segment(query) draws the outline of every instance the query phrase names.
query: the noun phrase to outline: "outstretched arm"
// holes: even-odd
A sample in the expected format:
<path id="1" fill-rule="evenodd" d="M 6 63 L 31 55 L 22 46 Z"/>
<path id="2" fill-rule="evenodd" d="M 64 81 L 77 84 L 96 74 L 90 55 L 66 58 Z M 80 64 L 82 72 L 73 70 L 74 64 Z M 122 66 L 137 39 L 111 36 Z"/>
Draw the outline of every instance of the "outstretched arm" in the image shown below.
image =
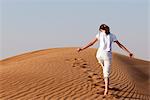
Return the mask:
<path id="1" fill-rule="evenodd" d="M 122 49 L 128 53 L 129 53 L 129 57 L 132 57 L 133 55 L 127 48 L 118 41 L 115 41 L 116 44 Z"/>
<path id="2" fill-rule="evenodd" d="M 96 38 L 94 38 L 91 42 L 84 47 L 83 48 L 79 48 L 77 49 L 79 53 L 82 49 L 83 50 L 91 46 L 99 40 Z"/>

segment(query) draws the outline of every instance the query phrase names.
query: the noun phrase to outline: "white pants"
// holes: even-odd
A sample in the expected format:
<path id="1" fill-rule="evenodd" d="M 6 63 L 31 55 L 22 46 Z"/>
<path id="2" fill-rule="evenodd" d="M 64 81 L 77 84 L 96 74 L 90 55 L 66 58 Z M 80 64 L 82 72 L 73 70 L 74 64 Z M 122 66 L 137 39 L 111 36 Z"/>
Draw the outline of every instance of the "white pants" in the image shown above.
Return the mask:
<path id="1" fill-rule="evenodd" d="M 103 51 L 98 51 L 96 57 L 98 61 L 101 65 L 103 69 L 103 74 L 104 78 L 108 78 L 110 74 L 110 69 L 112 58 L 112 53 L 111 52 Z"/>

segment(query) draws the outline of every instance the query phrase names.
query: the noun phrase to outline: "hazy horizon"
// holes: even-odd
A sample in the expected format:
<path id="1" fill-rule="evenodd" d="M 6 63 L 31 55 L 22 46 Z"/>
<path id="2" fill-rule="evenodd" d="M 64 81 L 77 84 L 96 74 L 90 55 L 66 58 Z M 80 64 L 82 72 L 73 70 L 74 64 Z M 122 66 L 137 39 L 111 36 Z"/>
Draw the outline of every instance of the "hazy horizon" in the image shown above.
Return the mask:
<path id="1" fill-rule="evenodd" d="M 98 31 L 99 25 L 104 23 L 109 25 L 111 32 L 115 34 L 120 42 L 127 47 L 130 51 L 134 53 L 135 58 L 141 59 L 145 60 L 150 61 L 150 40 L 149 22 L 150 24 L 149 15 L 149 0 L 105 0 L 1 0 L 1 5 L 0 14 L 1 12 L 0 20 L 1 24 L 0 25 L 0 37 L 1 41 L 0 48 L 0 59 L 2 59 L 14 56 L 20 54 L 37 50 L 45 49 L 49 48 L 70 47 L 79 47 L 84 46 L 94 38 Z M 120 49 L 117 45 L 113 45 L 113 52 L 116 52 L 127 55 L 127 53 Z M 92 47 L 94 48 L 98 48 L 98 43 Z"/>

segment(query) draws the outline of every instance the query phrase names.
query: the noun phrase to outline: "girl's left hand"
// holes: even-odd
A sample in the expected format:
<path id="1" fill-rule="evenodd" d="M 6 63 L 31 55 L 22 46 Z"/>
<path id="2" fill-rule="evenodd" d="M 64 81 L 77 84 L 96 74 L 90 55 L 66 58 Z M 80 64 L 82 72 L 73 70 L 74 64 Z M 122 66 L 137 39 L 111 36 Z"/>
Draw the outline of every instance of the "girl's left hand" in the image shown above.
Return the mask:
<path id="1" fill-rule="evenodd" d="M 132 58 L 133 56 L 133 54 L 131 53 L 129 53 L 129 57 Z"/>

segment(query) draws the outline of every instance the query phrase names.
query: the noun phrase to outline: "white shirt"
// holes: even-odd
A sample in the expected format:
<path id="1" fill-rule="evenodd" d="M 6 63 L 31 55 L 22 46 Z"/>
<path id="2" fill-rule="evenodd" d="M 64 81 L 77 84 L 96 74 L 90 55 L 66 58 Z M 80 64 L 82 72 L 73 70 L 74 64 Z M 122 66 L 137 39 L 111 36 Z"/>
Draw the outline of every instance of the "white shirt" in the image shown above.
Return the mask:
<path id="1" fill-rule="evenodd" d="M 99 50 L 102 51 L 111 51 L 112 47 L 112 42 L 117 41 L 117 39 L 115 35 L 111 33 L 107 35 L 105 34 L 107 33 L 102 32 L 98 32 L 98 35 L 97 33 L 96 38 L 100 41 Z"/>

